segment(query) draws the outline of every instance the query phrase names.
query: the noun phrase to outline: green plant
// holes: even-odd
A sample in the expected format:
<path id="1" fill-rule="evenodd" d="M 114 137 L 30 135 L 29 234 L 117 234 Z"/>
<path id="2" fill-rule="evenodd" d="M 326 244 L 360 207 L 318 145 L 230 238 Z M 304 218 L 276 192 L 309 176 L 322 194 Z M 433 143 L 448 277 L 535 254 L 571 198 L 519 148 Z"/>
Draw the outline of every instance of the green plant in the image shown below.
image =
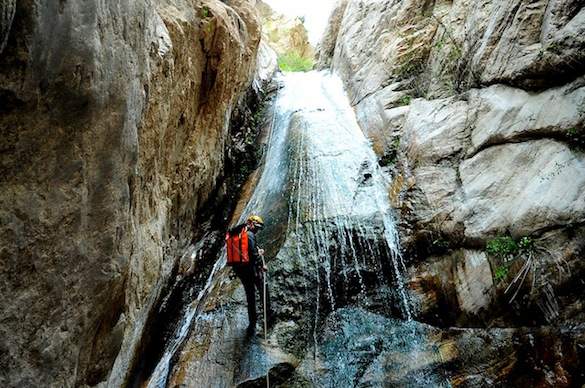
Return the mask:
<path id="1" fill-rule="evenodd" d="M 398 137 L 394 137 L 393 141 L 392 139 L 391 147 L 396 150 L 398 150 L 400 146 L 400 137 L 396 136 Z"/>
<path id="2" fill-rule="evenodd" d="M 442 238 L 438 238 L 432 241 L 432 246 L 436 248 L 443 249 L 447 249 L 449 246 L 449 242 Z"/>
<path id="3" fill-rule="evenodd" d="M 378 163 L 379 163 L 379 165 L 383 167 L 386 166 L 396 163 L 396 153 L 394 152 L 388 152 L 381 157 Z"/>
<path id="4" fill-rule="evenodd" d="M 545 46 L 545 50 L 554 54 L 561 54 L 562 50 L 561 45 L 556 42 L 552 42 Z"/>
<path id="5" fill-rule="evenodd" d="M 511 236 L 500 236 L 488 241 L 486 248 L 486 252 L 499 260 L 500 264 L 494 271 L 494 278 L 497 284 L 507 278 L 510 264 L 512 260 L 522 259 L 524 263 L 508 285 L 504 292 L 506 294 L 511 291 L 514 291 L 508 303 L 512 303 L 520 291 L 528 274 L 532 273 L 533 280 L 530 293 L 534 285 L 536 275 L 537 263 L 535 256 L 537 249 L 534 241 L 531 237 L 525 236 L 516 241 Z"/>
<path id="6" fill-rule="evenodd" d="M 518 244 L 520 252 L 522 253 L 526 253 L 530 252 L 534 250 L 534 242 L 532 238 L 526 236 L 521 238 Z"/>
<path id="7" fill-rule="evenodd" d="M 410 55 L 405 58 L 404 62 L 400 65 L 396 72 L 398 77 L 404 79 L 409 78 L 415 75 L 420 73 L 424 70 L 425 64 L 422 59 L 417 59 L 413 58 L 413 55 Z"/>
<path id="8" fill-rule="evenodd" d="M 499 258 L 509 258 L 519 252 L 519 247 L 515 240 L 507 236 L 503 237 L 497 237 L 489 241 L 486 246 L 486 251 L 490 254 Z"/>
<path id="9" fill-rule="evenodd" d="M 412 98 L 410 95 L 403 95 L 398 101 L 399 106 L 403 106 L 410 105 Z"/>
<path id="10" fill-rule="evenodd" d="M 566 130 L 566 134 L 568 138 L 570 145 L 571 145 L 577 148 L 578 150 L 585 151 L 585 131 L 579 128 L 575 127 L 571 127 Z"/>
<path id="11" fill-rule="evenodd" d="M 576 143 L 581 146 L 585 145 L 585 134 L 582 130 L 581 132 L 577 127 L 571 127 L 566 130 L 566 133 L 570 140 L 574 143 Z"/>
<path id="12" fill-rule="evenodd" d="M 462 54 L 461 49 L 457 46 L 452 46 L 448 54 L 448 57 L 450 61 L 455 62 L 459 61 L 462 57 Z"/>
<path id="13" fill-rule="evenodd" d="M 208 18 L 210 15 L 210 11 L 209 7 L 205 6 L 203 6 L 200 13 L 202 18 Z"/>
<path id="14" fill-rule="evenodd" d="M 509 272 L 509 268 L 507 266 L 503 265 L 498 267 L 497 267 L 495 271 L 494 276 L 496 283 L 498 283 L 505 279 L 507 276 Z"/>
<path id="15" fill-rule="evenodd" d="M 300 55 L 296 52 L 288 52 L 278 57 L 278 63 L 279 67 L 282 71 L 295 72 L 304 72 L 312 70 L 314 64 L 312 58 L 308 57 L 304 57 Z"/>

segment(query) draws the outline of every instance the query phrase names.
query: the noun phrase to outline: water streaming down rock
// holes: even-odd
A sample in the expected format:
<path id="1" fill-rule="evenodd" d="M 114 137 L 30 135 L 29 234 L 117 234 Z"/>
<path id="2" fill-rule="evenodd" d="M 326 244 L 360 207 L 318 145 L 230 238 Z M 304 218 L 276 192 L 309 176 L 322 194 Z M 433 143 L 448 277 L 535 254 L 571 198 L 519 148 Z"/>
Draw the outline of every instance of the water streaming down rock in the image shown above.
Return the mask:
<path id="1" fill-rule="evenodd" d="M 157 364 L 147 384 L 147 388 L 161 388 L 166 386 L 171 366 L 171 359 L 180 348 L 187 336 L 194 319 L 201 319 L 201 302 L 205 296 L 209 294 L 213 285 L 212 281 L 216 275 L 217 271 L 225 265 L 225 257 L 216 262 L 205 285 L 199 293 L 197 297 L 191 304 L 186 311 L 178 325 L 175 335 L 171 340 L 161 359 Z M 196 252 L 191 245 L 187 250 L 186 254 L 196 255 Z"/>
<path id="2" fill-rule="evenodd" d="M 370 143 L 365 137 L 359 127 L 339 79 L 331 74 L 314 72 L 307 74 L 289 74 L 287 81 L 291 86 L 289 94 L 284 94 L 281 104 L 288 107 L 290 123 L 286 127 L 294 128 L 295 132 L 290 134 L 290 158 L 293 162 L 289 174 L 291 193 L 289 197 L 289 225 L 301 238 L 310 255 L 317 258 L 318 267 L 324 269 L 328 297 L 332 310 L 336 306 L 332 288 L 331 269 L 336 266 L 333 260 L 338 257 L 341 261 L 340 269 L 346 281 L 350 270 L 356 278 L 361 292 L 365 292 L 361 269 L 365 264 L 365 255 L 381 259 L 380 246 L 388 251 L 405 318 L 412 319 L 401 273 L 405 267 L 399 250 L 397 232 L 388 199 L 388 183 L 378 164 Z M 338 252 L 332 255 L 330 249 L 330 241 L 337 241 Z M 382 233 L 374 233 L 376 227 L 381 228 Z"/>
<path id="3" fill-rule="evenodd" d="M 266 343 L 257 339 L 247 340 L 244 335 L 247 319 L 243 291 L 239 281 L 231 278 L 223 257 L 217 263 L 205 287 L 189 308 L 173 340 L 149 381 L 149 387 L 183 384 L 191 386 L 255 386 L 270 369 L 273 382 L 298 379 L 319 386 L 327 386 L 327 381 L 336 381 L 350 387 L 366 377 L 372 385 L 384 381 L 394 354 L 404 354 L 397 364 L 405 366 L 396 381 L 418 375 L 418 385 L 437 384 L 435 378 L 415 371 L 436 362 L 436 355 L 422 339 L 426 329 L 411 320 L 410 308 L 401 273 L 404 267 L 399 250 L 397 232 L 388 199 L 387 178 L 380 168 L 370 144 L 361 132 L 338 78 L 324 71 L 285 75 L 273 109 L 274 118 L 262 173 L 240 219 L 253 212 L 262 214 L 267 221 L 266 230 L 258 236 L 266 249 L 270 270 L 270 283 L 277 322 Z M 355 342 L 366 341 L 368 350 L 358 349 L 354 361 L 346 354 L 354 352 Z M 340 357 L 351 361 L 339 364 Z M 346 327 L 339 336 L 340 325 Z M 367 374 L 368 368 L 378 371 Z"/>

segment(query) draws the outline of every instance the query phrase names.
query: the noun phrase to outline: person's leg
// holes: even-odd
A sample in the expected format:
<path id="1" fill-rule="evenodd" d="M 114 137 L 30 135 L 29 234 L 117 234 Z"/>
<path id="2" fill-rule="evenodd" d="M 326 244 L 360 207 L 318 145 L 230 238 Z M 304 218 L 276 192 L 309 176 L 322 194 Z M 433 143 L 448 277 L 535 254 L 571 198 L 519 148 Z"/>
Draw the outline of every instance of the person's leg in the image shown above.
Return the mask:
<path id="1" fill-rule="evenodd" d="M 254 277 L 252 271 L 247 270 L 247 268 L 238 268 L 236 272 L 242 283 L 243 284 L 246 296 L 249 322 L 249 327 L 253 329 L 255 327 L 257 320 L 255 290 Z"/>
<path id="2" fill-rule="evenodd" d="M 266 308 L 267 318 L 267 326 L 272 326 L 273 320 L 273 312 L 271 308 L 270 298 L 270 294 L 268 284 L 266 284 L 266 306 L 262 306 L 263 309 Z M 264 301 L 264 294 L 263 296 L 264 288 L 264 278 L 265 274 L 263 272 L 256 274 L 255 279 L 256 287 L 259 291 L 260 296 L 262 301 Z"/>

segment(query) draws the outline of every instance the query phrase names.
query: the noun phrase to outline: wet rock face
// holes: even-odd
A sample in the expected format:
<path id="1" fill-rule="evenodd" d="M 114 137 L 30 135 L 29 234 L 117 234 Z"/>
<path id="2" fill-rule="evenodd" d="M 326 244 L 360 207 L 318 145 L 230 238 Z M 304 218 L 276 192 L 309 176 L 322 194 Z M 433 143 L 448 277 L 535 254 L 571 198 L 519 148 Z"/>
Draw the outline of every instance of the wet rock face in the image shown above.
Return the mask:
<path id="1" fill-rule="evenodd" d="M 361 307 L 366 318 L 375 317 L 380 320 L 389 315 L 400 317 L 408 313 L 400 286 L 399 258 L 396 254 L 396 234 L 384 183 L 373 152 L 354 119 L 352 111 L 345 98 L 340 80 L 327 74 L 287 74 L 275 104 L 275 126 L 270 137 L 265 163 L 253 195 L 244 199 L 248 204 L 244 213 L 260 212 L 267 221 L 265 230 L 258 234 L 258 241 L 268 254 L 269 282 L 275 325 L 269 331 L 269 341 L 263 341 L 259 325 L 257 336 L 245 336 L 245 329 L 248 323 L 242 285 L 229 268 L 223 268 L 225 260 L 219 260 L 204 290 L 189 306 L 184 322 L 176 331 L 157 367 L 145 383 L 151 386 L 166 380 L 169 385 L 204 386 L 259 386 L 264 384 L 267 372 L 273 384 L 288 386 L 319 386 L 342 371 L 332 369 L 317 375 L 319 362 L 314 362 L 314 352 L 321 351 L 320 342 L 331 320 L 335 322 L 339 309 Z M 356 332 L 351 332 L 347 343 L 351 344 Z M 315 99 L 308 101 L 306 92 Z"/>
<path id="2" fill-rule="evenodd" d="M 401 215 L 401 241 L 409 259 L 409 287 L 418 320 L 440 327 L 538 327 L 544 343 L 561 334 L 558 328 L 577 326 L 578 336 L 582 336 L 583 298 L 574 292 L 581 288 L 583 243 L 585 161 L 583 152 L 585 120 L 585 43 L 580 32 L 585 27 L 584 10 L 579 1 L 534 2 L 466 1 L 444 2 L 386 1 L 375 2 L 352 0 L 337 3 L 346 10 L 333 16 L 323 42 L 320 61 L 342 76 L 362 129 L 370 138 L 381 163 L 394 178 L 389 196 Z M 583 363 L 582 355 L 563 359 L 568 364 L 558 370 L 546 359 L 551 379 L 543 379 L 546 385 L 580 383 L 583 374 L 571 372 Z M 462 369 L 451 382 L 456 385 L 474 385 L 472 376 L 466 376 L 467 366 L 459 364 Z M 498 381 L 522 381 L 521 377 L 509 371 Z M 526 341 L 515 342 L 515 352 L 526 353 Z M 479 385 L 495 381 L 493 377 L 476 376 Z M 489 346 L 483 355 L 487 358 L 500 357 Z M 471 333 L 493 336 L 493 328 Z M 561 346 L 579 348 L 579 340 Z M 516 364 L 520 361 L 512 356 L 508 361 Z"/>
<path id="3" fill-rule="evenodd" d="M 125 383 L 128 368 L 134 361 L 147 315 L 179 263 L 180 249 L 190 242 L 202 221 L 197 214 L 216 195 L 222 196 L 221 187 L 230 113 L 252 80 L 260 34 L 255 8 L 247 1 L 232 1 L 229 5 L 213 0 L 193 5 L 178 1 L 90 3 L 29 1 L 1 4 L 0 48 L 7 36 L 5 49 L 0 51 L 0 166 L 1 270 L 0 381 L 2 386 L 93 385 L 108 380 L 113 387 Z M 3 21 L 14 11 L 11 25 Z"/>

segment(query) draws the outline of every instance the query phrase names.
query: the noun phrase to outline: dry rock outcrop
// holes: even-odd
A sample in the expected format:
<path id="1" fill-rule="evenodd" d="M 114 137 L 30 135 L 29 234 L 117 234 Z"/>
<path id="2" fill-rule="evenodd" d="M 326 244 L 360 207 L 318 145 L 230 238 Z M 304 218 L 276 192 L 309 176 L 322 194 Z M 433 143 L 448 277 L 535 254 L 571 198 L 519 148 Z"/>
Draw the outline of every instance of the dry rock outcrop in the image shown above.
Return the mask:
<path id="1" fill-rule="evenodd" d="M 304 24 L 304 20 L 299 17 L 292 18 L 274 11 L 270 6 L 263 1 L 259 0 L 257 6 L 261 17 L 263 34 L 263 38 L 276 52 L 279 56 L 292 53 L 304 58 L 312 58 L 314 55 L 314 49 L 309 41 L 308 32 Z"/>
<path id="2" fill-rule="evenodd" d="M 120 386 L 128 382 L 130 368 L 134 365 L 149 315 L 177 271 L 184 246 L 203 232 L 203 214 L 225 198 L 225 164 L 234 146 L 228 134 L 230 116 L 254 80 L 260 27 L 253 0 L 181 2 L 177 1 L 54 2 L 32 1 L 2 3 L 0 37 L 0 261 L 0 386 Z M 272 73 L 264 62 L 264 77 Z M 274 63 L 273 55 L 262 57 Z"/>

